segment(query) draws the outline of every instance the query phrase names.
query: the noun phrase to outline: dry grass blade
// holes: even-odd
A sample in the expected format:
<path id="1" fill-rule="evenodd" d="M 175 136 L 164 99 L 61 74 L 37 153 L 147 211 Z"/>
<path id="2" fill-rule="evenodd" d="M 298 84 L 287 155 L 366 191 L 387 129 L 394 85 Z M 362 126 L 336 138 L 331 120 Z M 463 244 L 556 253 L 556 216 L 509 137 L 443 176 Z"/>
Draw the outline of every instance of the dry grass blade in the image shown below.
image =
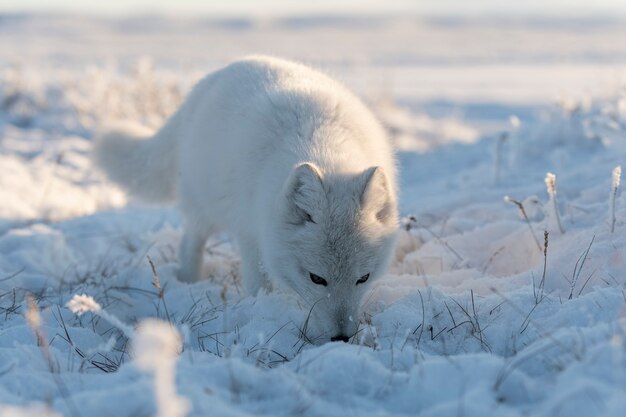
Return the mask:
<path id="1" fill-rule="evenodd" d="M 147 256 L 147 259 L 151 268 L 153 275 L 153 280 L 152 285 L 158 290 L 159 298 L 163 299 L 163 289 L 161 285 L 160 279 L 155 266 L 150 256 Z"/>
<path id="2" fill-rule="evenodd" d="M 421 339 L 425 325 L 425 311 L 424 300 L 422 294 L 420 290 L 418 290 L 418 294 L 420 298 L 421 302 L 422 316 L 422 323 L 416 327 L 412 333 L 415 334 L 419 328 L 419 334 L 416 342 L 416 346 L 418 346 L 421 340 Z"/>
<path id="3" fill-rule="evenodd" d="M 570 291 L 568 299 L 572 299 L 575 288 L 578 281 L 579 281 L 580 275 L 588 257 L 591 248 L 593 244 L 595 239 L 595 235 L 594 234 L 587 248 L 581 255 L 576 262 L 570 283 Z M 591 279 L 591 275 L 585 284 Z"/>
<path id="4" fill-rule="evenodd" d="M 167 306 L 164 295 L 164 289 L 161 284 L 160 278 L 157 271 L 155 266 L 150 256 L 146 256 L 150 265 L 152 271 L 153 277 L 152 285 L 158 290 L 159 303 L 157 307 L 157 316 L 159 312 L 159 307 L 162 302 L 166 317 L 169 323 L 171 320 L 170 315 Z"/>
<path id="5" fill-rule="evenodd" d="M 26 268 L 27 267 L 22 267 L 22 268 L 6 277 L 0 279 L 0 282 L 2 282 L 10 280 L 14 278 L 23 272 Z"/>

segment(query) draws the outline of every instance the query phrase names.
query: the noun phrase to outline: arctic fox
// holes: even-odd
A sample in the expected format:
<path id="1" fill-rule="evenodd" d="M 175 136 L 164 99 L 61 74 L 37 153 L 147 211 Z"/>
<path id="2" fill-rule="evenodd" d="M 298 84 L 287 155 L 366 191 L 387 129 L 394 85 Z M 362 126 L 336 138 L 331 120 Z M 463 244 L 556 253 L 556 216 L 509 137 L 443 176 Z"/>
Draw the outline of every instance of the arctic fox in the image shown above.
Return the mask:
<path id="1" fill-rule="evenodd" d="M 393 248 L 397 226 L 396 173 L 393 153 L 384 130 L 364 104 L 338 82 L 303 65 L 275 58 L 259 56 L 237 61 L 203 79 L 196 85 L 180 108 L 149 141 L 147 132 L 128 128 L 111 131 L 95 141 L 95 161 L 112 179 L 140 198 L 155 201 L 176 200 L 184 216 L 185 230 L 180 250 L 180 279 L 191 282 L 201 279 L 202 256 L 206 239 L 214 231 L 226 229 L 234 235 L 241 251 L 243 284 L 249 293 L 255 295 L 260 288 L 285 287 L 295 292 L 311 310 L 310 317 L 318 330 L 314 341 L 347 340 L 357 332 L 359 307 L 365 291 L 385 270 Z"/>

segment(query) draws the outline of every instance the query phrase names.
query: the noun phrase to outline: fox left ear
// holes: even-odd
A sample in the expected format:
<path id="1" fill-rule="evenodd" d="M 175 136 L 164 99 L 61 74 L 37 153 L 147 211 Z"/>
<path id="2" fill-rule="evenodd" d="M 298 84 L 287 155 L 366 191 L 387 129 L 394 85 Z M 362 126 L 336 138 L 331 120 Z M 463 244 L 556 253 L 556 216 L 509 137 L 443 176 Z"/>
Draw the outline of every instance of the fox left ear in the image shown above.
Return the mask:
<path id="1" fill-rule="evenodd" d="M 360 200 L 362 209 L 374 213 L 377 220 L 386 225 L 391 225 L 395 223 L 397 219 L 395 203 L 395 198 L 392 194 L 390 186 L 384 171 L 381 167 L 373 167 L 366 170 L 362 175 L 362 182 L 363 186 Z"/>
<path id="2" fill-rule="evenodd" d="M 292 224 L 303 224 L 307 222 L 315 223 L 315 219 L 319 218 L 323 215 L 326 204 L 326 195 L 322 183 L 322 176 L 318 167 L 312 163 L 304 163 L 294 168 L 286 184 L 285 196 L 287 201 L 287 212 L 286 210 L 287 221 Z"/>

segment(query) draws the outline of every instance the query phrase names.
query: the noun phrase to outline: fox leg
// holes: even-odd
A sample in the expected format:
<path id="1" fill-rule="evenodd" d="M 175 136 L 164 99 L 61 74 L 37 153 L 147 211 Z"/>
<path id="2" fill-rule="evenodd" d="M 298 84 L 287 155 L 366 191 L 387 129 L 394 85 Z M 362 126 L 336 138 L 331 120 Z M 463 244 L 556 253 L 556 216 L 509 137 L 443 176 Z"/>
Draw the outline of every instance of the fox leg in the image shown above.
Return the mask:
<path id="1" fill-rule="evenodd" d="M 252 239 L 239 237 L 238 241 L 241 255 L 241 266 L 242 280 L 244 287 L 249 295 L 256 295 L 261 288 L 269 290 L 271 289 L 271 285 L 261 266 L 261 261 L 258 247 Z"/>
<path id="2" fill-rule="evenodd" d="M 179 279 L 191 283 L 199 281 L 202 277 L 203 254 L 205 244 L 211 229 L 200 228 L 187 225 L 180 245 L 179 256 Z"/>

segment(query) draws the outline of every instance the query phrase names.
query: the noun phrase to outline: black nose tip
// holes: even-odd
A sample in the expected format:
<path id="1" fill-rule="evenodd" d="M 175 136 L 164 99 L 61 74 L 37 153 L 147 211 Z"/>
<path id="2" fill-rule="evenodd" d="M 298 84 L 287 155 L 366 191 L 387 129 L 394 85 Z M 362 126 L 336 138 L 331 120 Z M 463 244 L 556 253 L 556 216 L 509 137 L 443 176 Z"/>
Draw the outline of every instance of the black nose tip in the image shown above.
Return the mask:
<path id="1" fill-rule="evenodd" d="M 340 335 L 336 335 L 338 336 L 331 337 L 331 341 L 337 341 L 348 342 L 350 338 L 348 336 Z"/>

